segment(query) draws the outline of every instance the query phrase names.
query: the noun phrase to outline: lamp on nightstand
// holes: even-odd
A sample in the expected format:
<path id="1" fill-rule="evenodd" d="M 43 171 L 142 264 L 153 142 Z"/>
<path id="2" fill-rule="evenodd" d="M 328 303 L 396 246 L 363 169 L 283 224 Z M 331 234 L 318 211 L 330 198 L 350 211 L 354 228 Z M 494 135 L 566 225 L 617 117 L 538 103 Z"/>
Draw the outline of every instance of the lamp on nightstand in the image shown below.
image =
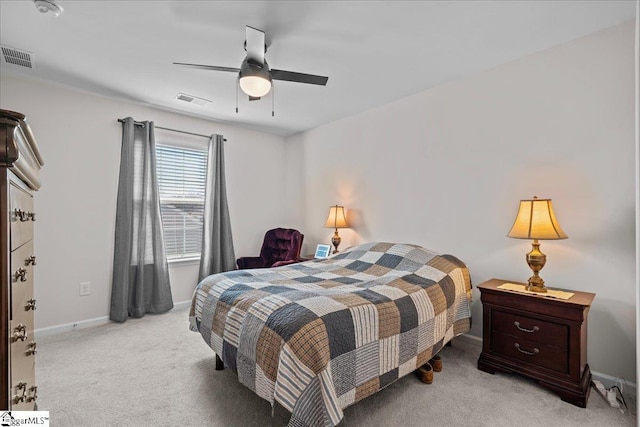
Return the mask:
<path id="1" fill-rule="evenodd" d="M 338 233 L 338 228 L 348 228 L 349 226 L 347 222 L 343 206 L 336 205 L 330 207 L 329 214 L 324 226 L 326 228 L 335 228 L 335 231 L 331 241 L 335 249 L 334 248 L 333 254 L 338 253 L 338 247 L 341 241 L 341 239 Z"/>
<path id="2" fill-rule="evenodd" d="M 527 262 L 534 274 L 528 281 L 527 290 L 542 293 L 547 292 L 543 279 L 538 275 L 539 271 L 543 268 L 546 262 L 546 255 L 539 250 L 539 245 L 538 240 L 548 240 L 565 239 L 568 237 L 561 228 L 555 216 L 551 199 L 540 199 L 534 196 L 533 199 L 521 200 L 515 221 L 507 237 L 526 239 L 533 239 L 531 252 L 526 255 Z"/>

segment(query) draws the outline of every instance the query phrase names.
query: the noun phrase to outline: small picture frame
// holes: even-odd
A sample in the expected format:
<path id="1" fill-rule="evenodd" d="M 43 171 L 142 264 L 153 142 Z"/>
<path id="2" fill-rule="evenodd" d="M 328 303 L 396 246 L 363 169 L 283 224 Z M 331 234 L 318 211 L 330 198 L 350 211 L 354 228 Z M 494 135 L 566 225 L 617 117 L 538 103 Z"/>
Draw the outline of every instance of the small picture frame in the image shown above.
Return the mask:
<path id="1" fill-rule="evenodd" d="M 331 252 L 331 246 L 327 244 L 318 244 L 314 255 L 316 259 L 321 259 L 328 258 Z"/>

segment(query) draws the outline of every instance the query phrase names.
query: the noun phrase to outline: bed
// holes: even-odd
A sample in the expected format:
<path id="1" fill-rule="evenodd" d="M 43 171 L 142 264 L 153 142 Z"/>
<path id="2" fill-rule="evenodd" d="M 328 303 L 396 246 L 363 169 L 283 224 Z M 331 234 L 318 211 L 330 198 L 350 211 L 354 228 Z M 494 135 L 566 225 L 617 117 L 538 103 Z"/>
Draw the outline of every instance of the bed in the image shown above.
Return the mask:
<path id="1" fill-rule="evenodd" d="M 438 254 L 416 245 L 374 242 L 353 247 L 327 259 L 309 261 L 271 269 L 240 270 L 212 275 L 202 280 L 195 290 L 190 312 L 190 329 L 199 333 L 227 367 L 236 373 L 240 382 L 273 405 L 277 402 L 292 413 L 289 426 L 334 426 L 342 420 L 344 408 L 375 393 L 423 365 L 454 337 L 470 329 L 471 284 L 468 268 L 455 256 Z"/>

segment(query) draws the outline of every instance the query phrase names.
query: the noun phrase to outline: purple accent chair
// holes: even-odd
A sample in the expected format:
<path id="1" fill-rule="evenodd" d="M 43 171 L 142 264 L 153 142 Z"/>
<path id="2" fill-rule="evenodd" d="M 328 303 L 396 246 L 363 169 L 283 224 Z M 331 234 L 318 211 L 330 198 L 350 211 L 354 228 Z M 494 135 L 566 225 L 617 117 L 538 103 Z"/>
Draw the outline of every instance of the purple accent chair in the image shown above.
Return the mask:
<path id="1" fill-rule="evenodd" d="M 292 229 L 277 228 L 268 231 L 266 233 L 259 257 L 242 257 L 237 260 L 238 269 L 269 268 L 299 262 L 300 253 L 304 236 L 298 230 Z"/>

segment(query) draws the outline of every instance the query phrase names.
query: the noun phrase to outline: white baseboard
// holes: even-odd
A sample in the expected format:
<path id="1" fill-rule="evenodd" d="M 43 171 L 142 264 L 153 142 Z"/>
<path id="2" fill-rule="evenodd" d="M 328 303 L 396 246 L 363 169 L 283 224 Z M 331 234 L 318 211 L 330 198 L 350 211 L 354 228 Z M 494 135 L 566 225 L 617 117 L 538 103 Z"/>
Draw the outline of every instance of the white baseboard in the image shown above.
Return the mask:
<path id="1" fill-rule="evenodd" d="M 192 300 L 185 300 L 187 301 L 175 302 L 174 305 L 174 309 L 180 309 L 186 307 L 190 307 Z"/>
<path id="2" fill-rule="evenodd" d="M 37 329 L 33 333 L 38 337 L 42 337 L 54 335 L 74 330 L 82 329 L 95 326 L 103 325 L 109 323 L 110 321 L 108 316 L 98 317 L 99 318 L 90 319 L 59 325 Z"/>
<path id="3" fill-rule="evenodd" d="M 48 327 L 37 329 L 34 332 L 35 336 L 42 337 L 54 335 L 74 330 L 84 329 L 90 327 L 98 326 L 110 323 L 108 315 L 96 318 L 83 320 L 75 322 Z M 183 301 L 174 303 L 174 309 L 179 309 L 191 306 L 191 299 L 186 301 Z"/>
<path id="4" fill-rule="evenodd" d="M 592 379 L 600 381 L 607 389 L 619 383 L 621 378 L 595 371 L 592 371 Z M 462 334 L 455 339 L 481 347 L 483 341 L 481 337 L 468 334 Z M 632 395 L 635 399 L 637 395 L 637 386 L 635 382 L 625 380 L 624 387 L 624 395 Z"/>

